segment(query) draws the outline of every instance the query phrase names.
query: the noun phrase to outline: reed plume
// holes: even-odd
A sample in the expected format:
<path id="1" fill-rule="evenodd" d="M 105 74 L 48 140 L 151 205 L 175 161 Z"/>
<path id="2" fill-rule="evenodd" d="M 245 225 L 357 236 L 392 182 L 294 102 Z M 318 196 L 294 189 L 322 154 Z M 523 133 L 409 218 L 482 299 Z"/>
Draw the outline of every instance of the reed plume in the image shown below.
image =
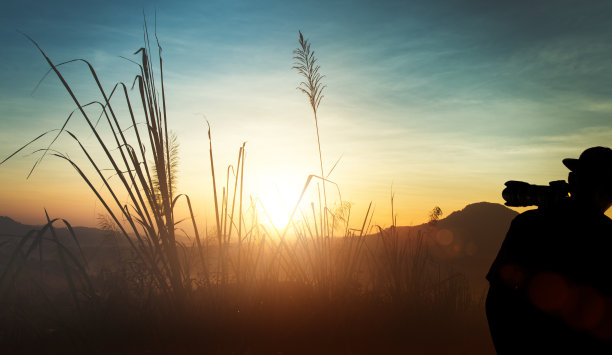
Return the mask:
<path id="1" fill-rule="evenodd" d="M 324 75 L 319 74 L 320 66 L 316 64 L 317 60 L 315 56 L 315 51 L 311 51 L 311 46 L 308 40 L 303 38 L 303 34 L 299 30 L 299 47 L 294 52 L 295 56 L 294 57 L 295 61 L 293 68 L 297 70 L 306 80 L 301 82 L 298 89 L 308 97 L 315 116 L 315 121 L 317 121 L 317 111 L 321 101 L 324 96 L 322 91 L 327 87 L 322 82 Z M 317 136 L 318 134 L 318 126 L 317 128 Z"/>
<path id="2" fill-rule="evenodd" d="M 320 166 L 322 183 L 324 200 L 324 225 L 321 226 L 322 231 L 321 235 L 327 235 L 328 224 L 327 221 L 327 198 L 325 184 L 326 177 L 324 172 L 320 139 L 318 120 L 318 108 L 323 97 L 323 91 L 326 87 L 321 80 L 325 77 L 319 72 L 320 67 L 317 63 L 314 50 L 311 50 L 311 46 L 308 40 L 303 38 L 303 34 L 299 30 L 299 47 L 294 51 L 295 57 L 294 68 L 306 79 L 300 83 L 297 89 L 304 93 L 308 97 L 314 116 L 316 132 Z"/>

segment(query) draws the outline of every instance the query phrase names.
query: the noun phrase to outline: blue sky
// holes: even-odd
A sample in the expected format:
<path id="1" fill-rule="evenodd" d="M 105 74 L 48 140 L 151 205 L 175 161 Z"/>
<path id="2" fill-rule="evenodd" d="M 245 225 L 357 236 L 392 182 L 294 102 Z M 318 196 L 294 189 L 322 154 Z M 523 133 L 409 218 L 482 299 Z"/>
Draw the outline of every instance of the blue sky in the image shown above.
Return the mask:
<path id="1" fill-rule="evenodd" d="M 343 156 L 332 177 L 341 185 L 343 198 L 354 203 L 355 213 L 364 214 L 370 200 L 375 202 L 381 222 L 389 219 L 388 198 L 393 187 L 400 223 L 421 223 L 436 204 L 448 213 L 476 201 L 501 202 L 500 192 L 505 180 L 516 179 L 539 183 L 566 177 L 561 158 L 578 156 L 586 147 L 612 143 L 612 67 L 609 63 L 612 56 L 612 4 L 606 1 L 502 1 L 318 1 L 304 2 L 270 1 L 76 2 L 3 1 L 0 5 L 0 103 L 0 153 L 4 157 L 29 139 L 46 130 L 58 127 L 74 107 L 58 81 L 50 75 L 32 95 L 32 91 L 48 69 L 42 57 L 17 29 L 33 37 L 55 62 L 84 57 L 92 62 L 107 89 L 118 81 L 131 82 L 137 69 L 119 56 L 129 56 L 142 45 L 143 9 L 151 28 L 157 11 L 157 30 L 163 50 L 171 125 L 181 141 L 181 189 L 197 197 L 204 215 L 210 213 L 205 119 L 212 123 L 217 162 L 222 165 L 233 163 L 239 145 L 247 140 L 249 182 L 252 193 L 273 204 L 275 199 L 291 205 L 307 175 L 318 170 L 314 123 L 305 98 L 295 89 L 301 79 L 291 68 L 299 29 L 311 40 L 327 84 L 320 115 L 322 145 L 327 168 Z M 24 180 L 34 157 L 23 156 L 0 167 L 4 201 L 0 201 L 0 213 L 30 221 L 40 219 L 43 205 L 67 219 L 77 205 L 80 211 L 99 211 L 94 202 L 85 202 L 73 172 L 55 161 L 46 161 L 34 177 Z M 83 98 L 96 94 L 83 66 L 71 65 L 62 69 Z M 85 212 L 71 217 L 82 224 L 94 224 L 96 212 Z M 82 123 L 74 122 L 72 129 L 86 133 Z M 282 198 L 269 191 L 281 191 Z M 68 152 L 68 144 L 58 146 Z"/>

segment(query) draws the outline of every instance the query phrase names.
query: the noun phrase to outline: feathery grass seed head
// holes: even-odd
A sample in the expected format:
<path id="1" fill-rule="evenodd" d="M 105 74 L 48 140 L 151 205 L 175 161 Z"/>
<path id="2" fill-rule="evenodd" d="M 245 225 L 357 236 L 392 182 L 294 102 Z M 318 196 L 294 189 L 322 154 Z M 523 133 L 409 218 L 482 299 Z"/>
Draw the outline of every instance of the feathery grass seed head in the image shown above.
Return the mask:
<path id="1" fill-rule="evenodd" d="M 320 66 L 316 64 L 317 60 L 315 56 L 315 52 L 311 50 L 309 41 L 303 37 L 301 31 L 299 31 L 299 46 L 293 53 L 295 54 L 294 58 L 295 60 L 293 68 L 297 70 L 306 80 L 301 82 L 297 89 L 298 89 L 308 96 L 311 105 L 314 112 L 316 112 L 323 97 L 323 91 L 326 86 L 322 82 L 324 75 L 319 74 Z"/>

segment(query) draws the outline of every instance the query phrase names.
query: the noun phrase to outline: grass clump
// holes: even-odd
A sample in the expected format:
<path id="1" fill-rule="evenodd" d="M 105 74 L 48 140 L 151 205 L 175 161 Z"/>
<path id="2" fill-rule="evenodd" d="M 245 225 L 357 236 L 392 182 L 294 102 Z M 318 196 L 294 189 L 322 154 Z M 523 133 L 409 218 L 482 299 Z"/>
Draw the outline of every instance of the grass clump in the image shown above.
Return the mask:
<path id="1" fill-rule="evenodd" d="M 134 84 L 138 93 L 137 101 L 131 100 L 126 84 L 118 83 L 109 94 L 103 90 L 94 68 L 82 59 L 55 65 L 31 38 L 76 105 L 76 110 L 86 122 L 102 155 L 93 155 L 76 134 L 65 129 L 72 113 L 55 136 L 67 135 L 86 159 L 87 167 L 49 146 L 41 152 L 69 162 L 107 211 L 102 223 L 111 235 L 122 237 L 113 243 L 114 260 L 92 271 L 88 251 L 67 221 L 48 218 L 45 226 L 2 246 L 12 250 L 2 268 L 0 287 L 3 302 L 0 342 L 15 351 L 50 349 L 79 352 L 107 352 L 118 349 L 131 353 L 175 353 L 196 351 L 212 353 L 381 353 L 430 347 L 443 351 L 444 346 L 462 346 L 476 354 L 479 346 L 465 342 L 466 331 L 483 331 L 460 276 L 443 273 L 430 258 L 423 235 L 408 237 L 398 235 L 394 219 L 391 229 L 372 226 L 373 210 L 371 203 L 357 228 L 352 228 L 350 204 L 340 201 L 333 209 L 328 206 L 328 186 L 336 186 L 324 169 L 317 113 L 325 88 L 312 47 L 300 31 L 294 67 L 304 79 L 299 88 L 306 95 L 314 114 L 320 173 L 308 176 L 285 229 L 266 226 L 257 201 L 244 197 L 245 143 L 239 148 L 235 166 L 228 166 L 223 184 L 217 177 L 210 124 L 208 130 L 215 226 L 201 236 L 189 196 L 176 191 L 177 144 L 168 127 L 161 49 L 156 37 L 159 76 L 155 76 L 149 34 L 145 25 L 144 46 L 134 53 L 140 58 Z M 65 64 L 85 63 L 103 100 L 81 104 L 59 69 Z M 175 214 L 178 202 L 185 200 L 192 242 L 180 241 L 176 234 L 181 227 Z M 48 253 L 48 245 L 55 245 L 60 266 L 44 270 L 43 249 Z M 96 106 L 111 135 L 103 136 L 89 109 Z M 59 238 L 53 223 L 63 222 L 71 239 Z M 453 320 L 458 321 L 464 330 L 451 333 Z M 117 106 L 122 104 L 127 117 L 119 117 Z M 314 192 L 318 199 L 307 201 L 306 192 Z M 48 277 L 35 277 L 36 266 L 42 274 Z M 59 285 L 59 294 L 49 291 Z M 45 133 L 16 152 L 39 140 Z M 111 165 L 110 175 L 103 169 Z"/>

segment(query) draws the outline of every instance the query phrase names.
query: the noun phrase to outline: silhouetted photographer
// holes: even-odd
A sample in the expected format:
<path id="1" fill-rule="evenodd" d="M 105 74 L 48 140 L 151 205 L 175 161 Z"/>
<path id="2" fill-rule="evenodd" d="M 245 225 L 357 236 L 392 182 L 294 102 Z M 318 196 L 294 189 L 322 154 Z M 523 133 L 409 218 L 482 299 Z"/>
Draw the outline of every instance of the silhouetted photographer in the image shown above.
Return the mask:
<path id="1" fill-rule="evenodd" d="M 554 182 L 549 186 L 539 186 L 518 182 L 507 182 L 504 197 L 511 206 L 537 205 L 538 209 L 527 211 L 514 219 L 498 254 L 487 275 L 490 285 L 486 303 L 486 310 L 492 339 L 498 354 L 612 354 L 612 220 L 603 214 L 612 204 L 612 149 L 594 146 L 584 151 L 578 159 L 564 159 L 563 163 L 570 169 L 567 183 L 560 181 Z"/>

